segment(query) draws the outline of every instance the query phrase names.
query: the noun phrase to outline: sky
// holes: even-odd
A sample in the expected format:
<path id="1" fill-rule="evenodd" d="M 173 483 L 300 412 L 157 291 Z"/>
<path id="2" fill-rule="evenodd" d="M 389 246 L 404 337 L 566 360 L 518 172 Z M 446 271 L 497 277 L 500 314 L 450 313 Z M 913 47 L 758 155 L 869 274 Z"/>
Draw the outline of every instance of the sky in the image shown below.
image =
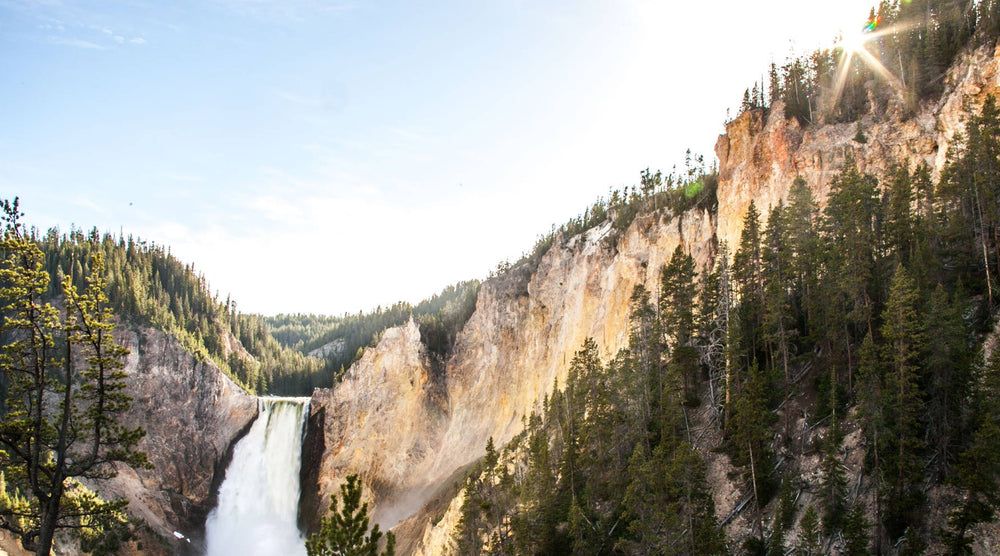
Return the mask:
<path id="1" fill-rule="evenodd" d="M 81 228 L 134 236 L 168 247 L 182 261 L 192 263 L 223 299 L 230 294 L 244 312 L 345 314 L 403 301 L 417 302 L 460 280 L 485 278 L 501 261 L 517 259 L 543 235 L 609 192 L 638 182 L 640 170 L 681 168 L 688 147 L 710 162 L 729 109 L 734 115 L 746 88 L 764 79 L 770 62 L 783 63 L 790 55 L 832 45 L 839 31 L 863 26 L 873 0 L 777 0 L 772 2 L 612 0 L 432 0 L 421 2 L 342 0 L 120 0 L 116 2 L 64 0 L 0 0 L 0 198 L 20 198 L 26 221 L 42 230 Z"/>

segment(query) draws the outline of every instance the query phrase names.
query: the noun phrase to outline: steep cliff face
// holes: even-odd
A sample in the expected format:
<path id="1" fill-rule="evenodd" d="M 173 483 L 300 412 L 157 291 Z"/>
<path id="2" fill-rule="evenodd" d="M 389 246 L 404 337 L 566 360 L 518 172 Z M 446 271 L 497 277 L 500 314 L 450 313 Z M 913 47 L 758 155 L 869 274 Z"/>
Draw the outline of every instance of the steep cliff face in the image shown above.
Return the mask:
<path id="1" fill-rule="evenodd" d="M 336 389 L 315 391 L 311 401 L 309 427 L 305 440 L 303 467 L 303 520 L 313 524 L 329 503 L 329 495 L 338 491 L 340 485 L 348 474 L 361 472 L 377 498 L 382 499 L 415 487 L 416 469 L 422 467 L 438 447 L 440 423 L 447 413 L 447 398 L 441 394 L 440 384 L 444 377 L 435 374 L 420 341 L 420 331 L 412 320 L 405 325 L 386 330 L 377 347 L 367 350 L 361 359 L 350 368 Z"/>
<path id="2" fill-rule="evenodd" d="M 139 445 L 154 466 L 153 470 L 136 470 L 122 466 L 117 477 L 96 485 L 103 497 L 128 497 L 130 514 L 144 520 L 168 545 L 167 553 L 184 553 L 197 549 L 172 535 L 175 530 L 198 541 L 205 518 L 215 503 L 214 497 L 225 470 L 232 444 L 249 427 L 257 413 L 257 399 L 245 393 L 212 363 L 198 361 L 171 337 L 160 331 L 145 327 L 120 327 L 119 342 L 130 350 L 126 365 L 128 394 L 133 398 L 132 406 L 122 420 L 129 427 L 143 426 L 147 433 Z M 155 553 L 153 546 L 147 546 L 144 552 Z"/>
<path id="3" fill-rule="evenodd" d="M 564 382 L 571 358 L 588 336 L 596 339 L 606 357 L 626 345 L 629 299 L 636 284 L 655 290 L 659 272 L 678 244 L 693 253 L 698 264 L 706 265 L 712 256 L 715 219 L 709 212 L 691 212 L 675 217 L 663 211 L 638 218 L 612 245 L 610 225 L 593 229 L 578 237 L 559 238 L 534 271 L 522 266 L 482 285 L 475 312 L 457 338 L 452 358 L 441 368 L 431 364 L 420 341 L 419 330 L 414 322 L 386 331 L 378 345 L 366 352 L 334 390 L 317 390 L 312 397 L 310 427 L 306 442 L 304 472 L 303 516 L 307 524 L 315 524 L 345 476 L 360 472 L 373 493 L 376 519 L 388 527 L 419 509 L 457 470 L 480 457 L 490 436 L 502 444 L 522 429 L 522 420 L 539 407 L 557 380 Z"/>
<path id="4" fill-rule="evenodd" d="M 803 130 L 796 120 L 785 120 L 783 105 L 777 102 L 767 116 L 760 110 L 746 112 L 730 123 L 715 145 L 720 171 L 719 181 L 718 240 L 727 242 L 731 249 L 735 249 L 747 208 L 752 199 L 763 214 L 780 199 L 784 201 L 796 176 L 802 176 L 812 189 L 817 200 L 822 202 L 829 191 L 831 177 L 841 170 L 848 155 L 853 155 L 861 171 L 881 176 L 894 164 L 907 164 L 912 168 L 925 161 L 937 176 L 947 159 L 947 151 L 955 144 L 955 135 L 963 130 L 967 104 L 977 109 L 988 95 L 1000 94 L 1000 49 L 983 48 L 964 56 L 946 76 L 946 91 L 938 101 L 923 107 L 914 117 L 903 119 L 895 109 L 886 114 L 868 114 L 862 120 L 862 129 L 868 141 L 863 144 L 855 141 L 857 123 L 816 126 Z"/>
<path id="5" fill-rule="evenodd" d="M 725 241 L 735 250 L 748 204 L 754 200 L 763 213 L 786 196 L 795 176 L 803 176 L 821 202 L 829 191 L 830 178 L 842 168 L 848 155 L 853 155 L 862 171 L 881 175 L 893 165 L 928 163 L 937 174 L 963 125 L 966 105 L 980 104 L 988 94 L 1000 93 L 1000 51 L 980 50 L 968 55 L 948 74 L 946 92 L 940 101 L 903 120 L 898 114 L 870 114 L 861 121 L 868 143 L 856 143 L 857 124 L 815 126 L 807 129 L 785 119 L 778 103 L 766 118 L 762 111 L 749 111 L 730 123 L 716 147 L 720 163 L 717 215 L 697 210 L 677 216 L 662 211 L 637 218 L 613 243 L 610 224 L 571 238 L 559 238 L 535 269 L 521 266 L 483 284 L 474 314 L 459 335 L 453 354 L 442 370 L 431 364 L 421 345 L 415 323 L 386 332 L 378 346 L 369 350 L 334 390 L 319 390 L 313 395 L 306 465 L 316 469 L 304 482 L 303 516 L 314 525 L 341 481 L 349 473 L 361 473 L 371 489 L 376 516 L 383 525 L 392 526 L 452 486 L 461 469 L 481 456 L 488 437 L 501 445 L 522 429 L 523 420 L 540 406 L 556 380 L 564 382 L 572 356 L 587 337 L 595 338 L 605 359 L 627 344 L 629 297 L 638 283 L 655 292 L 659 271 L 678 244 L 690 251 L 701 269 L 712 261 L 718 242 Z M 402 553 L 448 554 L 448 539 L 459 517 L 459 498 L 407 519 L 400 527 Z M 739 492 L 727 476 L 733 469 L 726 456 L 709 452 L 718 439 L 700 442 L 714 481 L 718 518 L 726 518 L 739 503 Z M 745 525 L 737 515 L 726 528 L 737 536 Z"/>

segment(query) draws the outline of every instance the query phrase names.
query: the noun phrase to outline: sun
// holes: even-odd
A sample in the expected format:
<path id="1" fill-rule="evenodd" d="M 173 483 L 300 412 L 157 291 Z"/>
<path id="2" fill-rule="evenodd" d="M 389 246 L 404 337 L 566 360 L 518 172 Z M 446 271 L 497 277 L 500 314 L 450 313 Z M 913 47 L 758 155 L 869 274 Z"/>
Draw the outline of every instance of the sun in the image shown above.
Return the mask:
<path id="1" fill-rule="evenodd" d="M 842 32 L 842 38 L 835 46 L 841 49 L 846 53 L 848 57 L 865 49 L 866 44 L 870 41 L 884 34 L 890 33 L 894 31 L 893 29 L 887 29 L 882 27 L 882 18 L 878 16 L 873 16 L 861 27 Z"/>
<path id="2" fill-rule="evenodd" d="M 835 47 L 842 49 L 849 57 L 864 48 L 867 41 L 871 38 L 869 28 L 866 24 L 865 28 L 855 29 L 844 33 L 841 39 Z"/>
<path id="3" fill-rule="evenodd" d="M 891 73 L 867 47 L 870 42 L 882 36 L 896 33 L 910 26 L 897 24 L 883 27 L 881 17 L 874 17 L 867 21 L 864 26 L 843 32 L 840 40 L 836 43 L 835 47 L 843 51 L 836 80 L 834 98 L 839 99 L 845 84 L 852 60 L 856 57 L 863 61 L 868 67 L 890 84 L 897 93 L 902 97 L 904 86 L 900 79 Z"/>

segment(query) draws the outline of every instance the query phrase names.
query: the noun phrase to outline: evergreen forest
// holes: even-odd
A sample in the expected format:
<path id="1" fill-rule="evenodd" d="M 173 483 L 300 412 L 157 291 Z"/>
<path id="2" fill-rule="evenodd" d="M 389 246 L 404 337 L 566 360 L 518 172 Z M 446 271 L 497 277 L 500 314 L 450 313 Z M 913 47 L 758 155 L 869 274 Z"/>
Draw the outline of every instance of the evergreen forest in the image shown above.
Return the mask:
<path id="1" fill-rule="evenodd" d="M 1000 354 L 990 342 L 1000 301 L 1000 104 L 989 97 L 981 107 L 970 108 L 963 132 L 940 173 L 925 164 L 896 166 L 882 176 L 865 173 L 851 158 L 830 180 L 830 195 L 820 200 L 801 177 L 792 182 L 786 201 L 767 208 L 749 204 L 737 245 L 714 244 L 711 266 L 703 268 L 680 246 L 658 273 L 657 285 L 630 291 L 628 347 L 606 357 L 592 338 L 583 343 L 570 362 L 567 377 L 524 422 L 524 430 L 503 446 L 491 441 L 458 486 L 466 494 L 454 542 L 459 554 L 745 554 L 767 556 L 797 554 L 923 554 L 933 547 L 952 555 L 970 554 L 978 525 L 996 520 L 1000 502 Z M 206 278 L 158 244 L 94 231 L 31 230 L 26 237 L 42 250 L 52 303 L 66 303 L 64 291 L 83 291 L 97 275 L 118 323 L 163 329 L 201 360 L 211 360 L 251 394 L 309 395 L 315 387 L 331 387 L 389 329 L 414 319 L 432 365 L 445 365 L 489 280 L 520 273 L 531 276 L 549 250 L 590 229 L 607 227 L 603 247 L 614 251 L 628 226 L 643 215 L 679 215 L 695 210 L 717 214 L 718 171 L 689 150 L 683 168 L 668 172 L 641 170 L 638 184 L 609 192 L 577 217 L 545 233 L 518 261 L 501 263 L 486 282 L 462 281 L 417 304 L 403 302 L 345 316 L 243 314 L 233 300 L 212 293 Z M 856 143 L 864 145 L 863 117 L 907 119 L 945 92 L 947 70 L 970 48 L 995 45 L 1000 34 L 1000 0 L 884 1 L 869 13 L 867 52 L 886 72 L 842 48 L 823 50 L 768 68 L 767 77 L 745 92 L 740 111 L 777 111 L 800 127 L 857 123 Z M 736 486 L 738 502 L 722 521 L 717 516 L 711 481 L 724 479 Z M 844 455 L 849 435 L 864 454 L 861 477 L 849 477 Z M 749 531 L 738 547 L 728 541 L 723 528 L 740 519 Z M 726 457 L 735 474 L 714 477 L 711 462 Z M 811 485 L 802 480 L 803 460 L 818 460 Z M 361 492 L 343 490 L 344 506 L 356 511 Z"/>
<path id="2" fill-rule="evenodd" d="M 910 117 L 924 103 L 936 100 L 944 90 L 946 74 L 961 53 L 970 49 L 994 44 L 1000 32 L 1000 3 L 995 0 L 884 0 L 870 11 L 864 31 L 869 37 L 864 42 L 864 49 L 869 55 L 860 55 L 841 45 L 791 59 L 782 65 L 771 64 L 764 78 L 745 91 L 740 110 L 768 109 L 780 100 L 787 118 L 795 118 L 802 125 L 855 122 L 864 115 Z"/>
<path id="3" fill-rule="evenodd" d="M 737 246 L 718 245 L 713 268 L 700 269 L 680 247 L 661 271 L 655 292 L 639 286 L 631 293 L 630 346 L 604 361 L 594 340 L 585 341 L 571 362 L 567 379 L 525 423 L 525 431 L 503 447 L 488 442 L 485 455 L 462 485 L 466 497 L 455 543 L 462 554 L 821 554 L 835 547 L 844 554 L 922 554 L 932 545 L 949 554 L 970 554 L 976 524 L 993 521 L 1000 506 L 1000 353 L 982 344 L 995 325 L 1000 267 L 1000 111 L 993 97 L 967 119 L 964 135 L 937 180 L 928 166 L 898 167 L 879 177 L 861 172 L 851 158 L 832 180 L 828 199 L 817 199 L 801 177 L 793 182 L 787 201 L 765 210 L 750 203 Z M 923 24 L 877 41 L 881 58 L 899 61 L 919 103 L 940 94 L 942 75 L 962 47 L 996 43 L 998 2 L 883 3 L 871 16 L 891 24 L 921 15 Z M 783 100 L 787 116 L 805 125 L 856 120 L 861 113 L 882 113 L 880 82 L 858 65 L 845 85 L 865 90 L 823 106 L 830 75 L 820 52 L 810 60 L 793 60 L 779 73 L 772 67 L 771 99 Z M 703 449 L 714 437 L 738 474 L 739 504 L 721 523 L 717 521 Z M 843 458 L 846 427 L 858 434 L 865 455 L 861 481 L 849 483 Z M 741 546 L 728 546 L 720 528 L 736 518 L 746 518 L 751 531 Z M 802 508 L 803 484 L 797 460 L 818 458 L 818 478 Z M 757 85 L 746 97 L 745 110 L 766 110 Z M 651 207 L 651 195 L 637 191 L 638 207 Z M 932 521 L 933 504 L 944 505 L 944 519 Z M 801 426 L 816 433 L 803 444 Z"/>
<path id="4" fill-rule="evenodd" d="M 361 356 L 365 348 L 375 343 L 384 329 L 405 323 L 411 315 L 419 322 L 423 339 L 433 357 L 445 358 L 452 348 L 457 332 L 473 311 L 479 282 L 461 282 L 414 306 L 400 302 L 389 308 L 339 317 L 307 315 L 281 315 L 274 317 L 239 312 L 236 303 L 227 297 L 224 301 L 210 291 L 208 281 L 192 267 L 183 263 L 162 246 L 135 239 L 73 229 L 68 235 L 51 228 L 45 235 L 31 229 L 30 236 L 45 254 L 45 266 L 51 278 L 49 297 L 58 299 L 60 285 L 66 276 L 81 290 L 92 272 L 91 262 L 95 254 L 101 255 L 110 305 L 119 318 L 134 324 L 153 326 L 172 335 L 201 360 L 212 360 L 240 385 L 254 394 L 309 395 L 315 387 L 330 387 L 350 364 Z M 331 343 L 341 348 L 318 352 L 313 351 Z"/>

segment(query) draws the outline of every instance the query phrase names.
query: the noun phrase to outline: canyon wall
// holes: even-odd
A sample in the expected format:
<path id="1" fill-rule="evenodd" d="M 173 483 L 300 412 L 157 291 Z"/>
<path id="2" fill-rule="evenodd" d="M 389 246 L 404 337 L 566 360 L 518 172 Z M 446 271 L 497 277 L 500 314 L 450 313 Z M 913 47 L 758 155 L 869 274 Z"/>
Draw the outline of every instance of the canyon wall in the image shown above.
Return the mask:
<path id="1" fill-rule="evenodd" d="M 459 334 L 451 358 L 445 363 L 433 363 L 421 343 L 418 326 L 413 322 L 386 331 L 378 345 L 369 349 L 333 390 L 317 390 L 312 397 L 310 424 L 305 446 L 304 473 L 303 517 L 306 525 L 314 525 L 347 474 L 360 473 L 372 494 L 376 520 L 389 527 L 418 510 L 442 488 L 454 483 L 456 472 L 480 457 L 490 436 L 500 445 L 518 433 L 530 412 L 537 410 L 557 380 L 564 383 L 572 356 L 589 336 L 597 341 L 605 358 L 627 345 L 629 298 L 638 283 L 655 292 L 660 270 L 678 245 L 691 252 L 702 267 L 712 259 L 714 215 L 703 211 L 674 216 L 662 210 L 636 219 L 624 232 L 615 232 L 609 224 L 570 238 L 559 237 L 534 270 L 524 264 L 482 284 L 474 314 Z"/>
<path id="2" fill-rule="evenodd" d="M 438 511 L 426 511 L 401 523 L 400 553 L 441 554 L 457 519 L 457 501 L 440 499 L 454 488 L 464 469 L 482 455 L 488 437 L 502 445 L 520 431 L 526 418 L 567 374 L 571 358 L 587 337 L 595 338 L 605 359 L 627 344 L 629 301 L 633 288 L 640 283 L 655 293 L 659 271 L 678 244 L 693 255 L 700 269 L 710 264 L 720 241 L 735 249 L 748 205 L 753 199 L 763 214 L 786 195 L 795 177 L 802 175 L 822 204 L 829 190 L 831 177 L 841 170 L 848 156 L 853 156 L 861 170 L 882 177 L 894 164 L 930 164 L 936 178 L 964 125 L 965 106 L 978 107 L 987 95 L 1000 92 L 1000 51 L 982 49 L 967 55 L 948 73 L 946 94 L 938 101 L 903 119 L 898 105 L 884 114 L 867 114 L 860 124 L 868 142 L 856 142 L 857 123 L 803 127 L 793 120 L 785 120 L 780 102 L 769 111 L 748 111 L 731 122 L 717 144 L 719 179 L 717 213 L 697 211 L 677 215 L 662 209 L 639 217 L 620 234 L 607 224 L 575 237 L 559 237 L 535 269 L 524 264 L 482 285 L 475 312 L 458 337 L 452 357 L 442 365 L 434 363 L 423 349 L 415 323 L 387 331 L 377 346 L 368 350 L 334 390 L 319 390 L 313 394 L 306 463 L 315 470 L 304 481 L 303 517 L 313 527 L 340 483 L 349 473 L 360 473 L 370 491 L 377 521 L 391 527 L 432 500 Z M 733 492 L 717 494 L 720 516 L 732 510 Z M 709 464 L 724 477 L 729 461 L 713 455 Z"/>
<path id="3" fill-rule="evenodd" d="M 912 117 L 903 118 L 898 103 L 891 103 L 886 113 L 870 113 L 861 118 L 861 128 L 867 140 L 864 144 L 854 140 L 858 130 L 858 123 L 818 125 L 803 129 L 796 120 L 785 120 L 783 104 L 777 102 L 767 114 L 763 109 L 745 112 L 727 125 L 725 134 L 720 136 L 716 144 L 716 153 L 719 161 L 718 218 L 717 236 L 720 243 L 726 241 L 732 253 L 738 244 L 743 218 L 752 199 L 763 215 L 780 200 L 786 201 L 791 184 L 797 176 L 803 177 L 811 188 L 817 201 L 823 204 L 830 187 L 830 179 L 841 170 L 848 155 L 853 156 L 860 170 L 881 177 L 895 164 L 905 164 L 911 169 L 924 162 L 930 166 L 936 179 L 965 124 L 967 108 L 977 111 L 988 95 L 1000 96 L 1000 49 L 982 48 L 963 55 L 946 76 L 946 91 L 938 101 L 924 106 Z"/>
<path id="4" fill-rule="evenodd" d="M 135 469 L 120 465 L 118 477 L 94 485 L 104 498 L 126 497 L 130 500 L 128 513 L 145 521 L 153 533 L 140 550 L 143 554 L 199 553 L 205 518 L 215 504 L 216 493 L 225 471 L 233 444 L 249 427 L 257 413 L 257 398 L 247 394 L 211 362 L 199 361 L 177 341 L 161 331 L 146 327 L 132 327 L 125 325 L 115 331 L 119 342 L 131 351 L 126 361 L 127 393 L 133 398 L 132 407 L 120 420 L 128 427 L 144 427 L 147 434 L 137 448 L 146 452 L 153 469 Z M 175 531 L 192 540 L 177 539 Z"/>

